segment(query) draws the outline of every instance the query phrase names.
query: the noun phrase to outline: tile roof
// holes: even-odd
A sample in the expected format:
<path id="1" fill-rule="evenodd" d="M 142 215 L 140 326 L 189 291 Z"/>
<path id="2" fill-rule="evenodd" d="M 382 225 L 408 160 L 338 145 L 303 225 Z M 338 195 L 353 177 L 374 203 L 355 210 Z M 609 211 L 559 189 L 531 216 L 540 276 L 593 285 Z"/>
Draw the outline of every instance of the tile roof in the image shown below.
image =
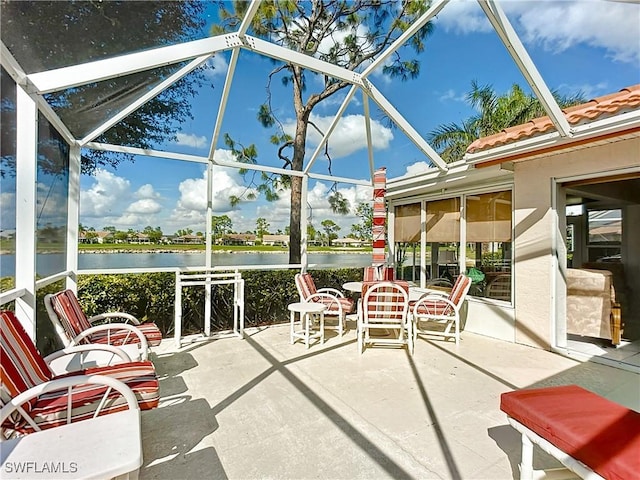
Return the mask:
<path id="1" fill-rule="evenodd" d="M 575 125 L 592 121 L 601 116 L 610 116 L 640 107 L 640 83 L 623 89 L 618 92 L 595 98 L 586 103 L 566 108 L 562 110 L 570 124 Z M 485 150 L 539 135 L 555 129 L 550 117 L 546 116 L 534 119 L 524 124 L 504 129 L 498 133 L 475 140 L 467 149 L 467 153 L 475 153 Z"/>

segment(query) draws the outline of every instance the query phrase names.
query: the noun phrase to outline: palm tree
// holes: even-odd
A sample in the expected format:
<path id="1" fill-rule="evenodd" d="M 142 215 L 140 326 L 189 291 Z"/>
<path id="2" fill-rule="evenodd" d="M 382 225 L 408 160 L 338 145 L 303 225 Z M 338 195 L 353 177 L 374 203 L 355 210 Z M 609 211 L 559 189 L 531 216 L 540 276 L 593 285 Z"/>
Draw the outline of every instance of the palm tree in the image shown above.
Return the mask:
<path id="1" fill-rule="evenodd" d="M 543 107 L 539 100 L 533 95 L 525 93 L 519 85 L 514 84 L 509 92 L 503 95 L 498 95 L 491 85 L 479 86 L 476 81 L 472 81 L 471 90 L 466 96 L 466 100 L 478 113 L 463 121 L 461 125 L 454 123 L 441 125 L 427 135 L 428 140 L 446 162 L 450 163 L 462 159 L 469 145 L 476 139 L 497 133 L 506 128 L 522 124 L 532 119 L 546 115 Z M 553 91 L 551 92 L 561 108 L 579 104 L 585 101 L 582 93 L 566 96 Z"/>

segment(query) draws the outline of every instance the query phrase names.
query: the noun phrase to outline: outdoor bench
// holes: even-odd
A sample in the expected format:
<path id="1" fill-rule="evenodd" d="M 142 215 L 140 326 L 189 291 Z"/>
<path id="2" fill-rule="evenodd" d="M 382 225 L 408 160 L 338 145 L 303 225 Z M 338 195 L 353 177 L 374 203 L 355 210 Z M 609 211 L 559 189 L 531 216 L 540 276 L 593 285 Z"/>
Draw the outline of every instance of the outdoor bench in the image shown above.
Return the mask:
<path id="1" fill-rule="evenodd" d="M 591 479 L 628 480 L 640 478 L 640 413 L 613 402 L 575 385 L 520 390 L 501 394 L 500 409 L 507 414 L 510 424 L 522 434 L 521 480 L 534 478 L 533 463 L 533 447 L 534 443 L 561 462 L 566 467 L 583 478 Z"/>

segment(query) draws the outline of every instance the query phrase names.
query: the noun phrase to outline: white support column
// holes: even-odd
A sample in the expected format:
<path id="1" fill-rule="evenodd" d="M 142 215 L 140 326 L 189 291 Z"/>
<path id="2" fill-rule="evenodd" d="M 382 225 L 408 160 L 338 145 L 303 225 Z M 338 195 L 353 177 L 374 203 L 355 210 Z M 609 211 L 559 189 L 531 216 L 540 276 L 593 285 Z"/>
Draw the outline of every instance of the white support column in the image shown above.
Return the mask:
<path id="1" fill-rule="evenodd" d="M 427 244 L 426 230 L 427 216 L 427 203 L 424 199 L 420 202 L 421 206 L 421 214 L 420 245 L 420 287 L 425 289 L 427 281 L 426 256 Z"/>
<path id="2" fill-rule="evenodd" d="M 70 289 L 77 292 L 78 251 L 79 221 L 80 181 L 81 163 L 81 148 L 77 145 L 71 145 L 69 155 L 68 203 L 67 214 L 66 263 L 65 269 L 73 272 L 70 276 L 66 278 L 66 288 Z"/>
<path id="3" fill-rule="evenodd" d="M 213 163 L 209 161 L 207 173 L 207 201 L 206 224 L 205 229 L 206 233 L 205 264 L 207 270 L 212 269 L 212 196 L 213 174 Z M 212 287 L 208 276 L 205 286 L 205 292 L 204 333 L 206 337 L 210 336 L 211 330 L 211 297 Z"/>
<path id="4" fill-rule="evenodd" d="M 466 206 L 466 195 L 461 195 L 460 211 L 460 235 L 459 244 L 458 261 L 459 273 L 466 273 L 466 247 L 467 229 L 466 217 L 467 213 Z"/>
<path id="5" fill-rule="evenodd" d="M 396 259 L 395 236 L 395 206 L 387 203 L 387 237 L 388 259 L 388 265 L 395 268 L 397 278 L 400 278 L 399 274 L 400 272 L 399 268 L 400 266 L 395 263 Z"/>
<path id="6" fill-rule="evenodd" d="M 17 85 L 17 115 L 16 184 L 16 267 L 15 278 L 16 288 L 22 288 L 26 291 L 23 296 L 15 300 L 15 312 L 29 336 L 35 340 L 36 336 L 36 325 L 35 310 L 36 234 L 37 153 L 38 111 L 35 102 L 21 87 Z"/>
<path id="7" fill-rule="evenodd" d="M 301 257 L 302 271 L 306 273 L 308 264 L 308 240 L 307 236 L 308 214 L 308 207 L 307 209 L 308 201 L 308 186 L 309 176 L 302 176 L 301 200 L 302 198 L 300 227 L 301 231 Z"/>
<path id="8" fill-rule="evenodd" d="M 177 270 L 175 276 L 175 293 L 174 316 L 174 340 L 177 348 L 181 348 L 182 324 L 182 294 L 181 275 L 179 270 Z"/>

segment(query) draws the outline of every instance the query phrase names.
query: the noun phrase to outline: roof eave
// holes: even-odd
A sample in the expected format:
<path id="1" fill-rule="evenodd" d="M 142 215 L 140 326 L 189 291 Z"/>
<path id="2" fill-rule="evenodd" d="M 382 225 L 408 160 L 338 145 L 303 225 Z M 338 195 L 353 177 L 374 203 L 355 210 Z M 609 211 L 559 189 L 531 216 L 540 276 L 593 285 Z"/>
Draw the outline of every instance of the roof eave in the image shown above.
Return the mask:
<path id="1" fill-rule="evenodd" d="M 499 146 L 476 153 L 467 153 L 464 158 L 467 163 L 477 168 L 513 161 L 548 152 L 571 148 L 590 143 L 619 137 L 633 133 L 640 132 L 640 110 L 635 110 L 607 118 L 572 127 L 572 135 L 568 137 L 563 137 L 556 131 L 540 135 L 515 142 Z"/>

